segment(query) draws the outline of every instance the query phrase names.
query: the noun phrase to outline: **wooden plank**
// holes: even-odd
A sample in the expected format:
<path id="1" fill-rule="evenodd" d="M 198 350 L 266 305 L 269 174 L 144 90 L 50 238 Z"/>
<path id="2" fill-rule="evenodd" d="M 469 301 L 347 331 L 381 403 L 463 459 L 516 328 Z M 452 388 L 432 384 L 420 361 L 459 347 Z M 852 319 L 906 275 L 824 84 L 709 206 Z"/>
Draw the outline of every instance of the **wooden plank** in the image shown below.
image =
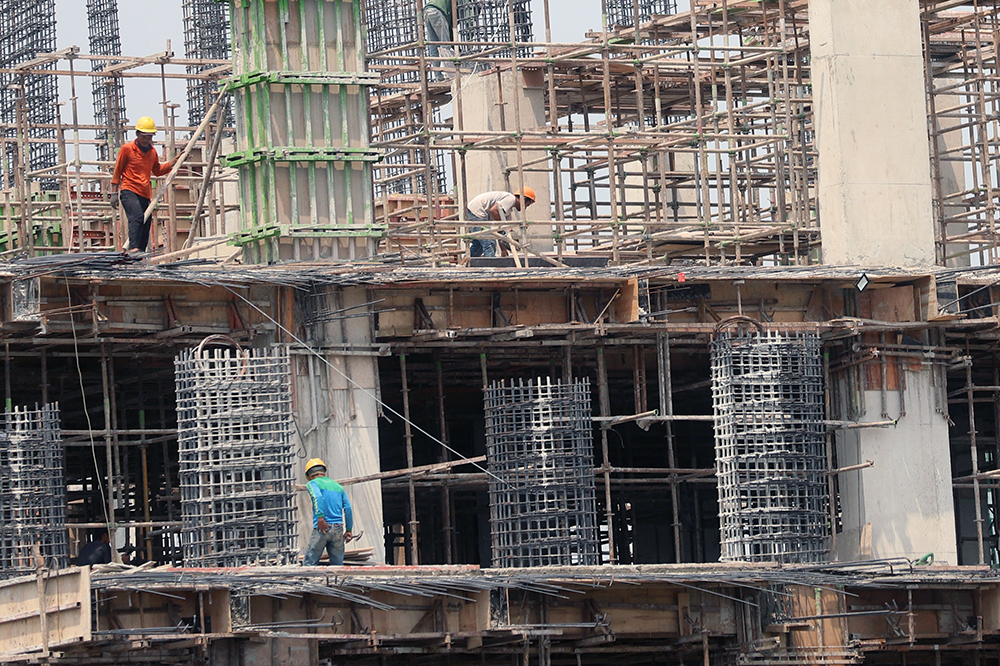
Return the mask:
<path id="1" fill-rule="evenodd" d="M 9 656 L 36 652 L 74 643 L 89 641 L 91 637 L 90 586 L 90 568 L 85 567 L 45 573 L 41 578 L 35 576 L 15 578 L 0 584 L 0 654 Z"/>
<path id="2" fill-rule="evenodd" d="M 613 306 L 615 323 L 629 323 L 638 321 L 640 316 L 639 307 L 639 298 L 640 294 L 638 282 L 638 278 L 633 277 L 627 280 L 621 287 L 621 293 L 615 301 Z"/>

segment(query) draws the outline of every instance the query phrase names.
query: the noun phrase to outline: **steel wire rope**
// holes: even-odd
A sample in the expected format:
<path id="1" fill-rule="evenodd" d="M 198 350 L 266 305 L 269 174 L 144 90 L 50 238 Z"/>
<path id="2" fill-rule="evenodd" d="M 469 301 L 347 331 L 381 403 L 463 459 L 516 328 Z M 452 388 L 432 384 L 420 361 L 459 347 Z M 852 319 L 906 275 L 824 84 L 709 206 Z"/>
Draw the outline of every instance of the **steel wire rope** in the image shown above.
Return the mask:
<path id="1" fill-rule="evenodd" d="M 445 449 L 463 460 L 471 460 L 413 422 L 407 419 L 399 412 L 390 406 L 356 381 L 331 363 L 321 354 L 248 299 L 225 284 L 213 281 L 207 281 L 203 284 L 215 286 L 220 286 L 239 298 L 249 306 L 267 319 L 327 366 L 364 394 L 371 398 L 384 409 L 408 423 L 412 427 Z M 468 462 L 500 483 L 513 488 L 509 483 L 475 462 Z"/>
<path id="2" fill-rule="evenodd" d="M 108 531 L 111 532 L 112 526 L 103 484 L 100 474 L 96 451 L 96 445 L 93 435 L 92 423 L 87 405 L 86 394 L 84 386 L 78 346 L 78 339 L 75 328 L 72 309 L 68 311 L 70 319 L 70 328 L 73 336 L 74 352 L 74 358 L 79 380 L 83 410 L 87 422 L 88 436 L 94 465 L 95 477 L 100 491 L 101 503 Z M 68 300 L 72 306 L 72 297 L 68 276 L 65 280 Z M 109 468 L 108 475 L 112 473 Z"/>

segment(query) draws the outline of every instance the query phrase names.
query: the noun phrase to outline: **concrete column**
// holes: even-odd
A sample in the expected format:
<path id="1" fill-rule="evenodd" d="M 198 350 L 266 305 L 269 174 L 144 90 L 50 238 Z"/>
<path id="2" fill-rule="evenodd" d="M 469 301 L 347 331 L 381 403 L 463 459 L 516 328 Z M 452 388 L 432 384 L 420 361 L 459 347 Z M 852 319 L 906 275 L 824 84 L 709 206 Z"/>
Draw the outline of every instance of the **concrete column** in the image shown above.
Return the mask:
<path id="1" fill-rule="evenodd" d="M 914 0 L 813 0 L 809 5 L 813 90 L 819 164 L 819 200 L 824 264 L 844 264 L 915 266 L 935 264 L 935 239 L 919 6 Z"/>
<path id="2" fill-rule="evenodd" d="M 315 327 L 308 341 L 311 346 L 351 346 L 347 354 L 325 353 L 329 366 L 313 355 L 294 355 L 296 403 L 295 412 L 303 453 L 296 470 L 300 483 L 305 484 L 304 467 L 308 459 L 319 457 L 327 463 L 329 476 L 335 480 L 380 473 L 377 390 L 378 374 L 377 357 L 363 352 L 372 344 L 370 323 L 367 318 L 338 319 Z M 365 532 L 363 537 L 346 548 L 374 548 L 373 561 L 385 562 L 384 548 L 381 483 L 374 481 L 345 487 L 352 506 L 355 534 Z M 357 306 L 369 300 L 364 289 L 345 289 L 328 295 L 324 307 L 334 311 Z M 304 547 L 312 529 L 311 502 L 307 492 L 299 492 L 299 532 L 300 550 Z"/>
<path id="3" fill-rule="evenodd" d="M 536 130 L 546 126 L 544 78 L 538 70 L 508 71 L 493 71 L 463 75 L 454 85 L 461 85 L 463 127 L 468 131 L 506 132 L 511 135 L 518 131 Z M 508 182 L 505 175 L 509 169 L 509 192 L 519 190 L 519 177 L 516 151 L 508 148 L 493 150 L 473 150 L 468 152 L 466 182 L 457 182 L 459 201 L 468 201 L 482 192 L 508 189 Z M 536 201 L 526 212 L 526 220 L 551 221 L 550 163 L 542 162 L 529 168 L 536 171 L 524 171 L 524 184 L 533 188 L 536 193 Z M 537 252 L 551 251 L 554 247 L 551 224 L 532 224 L 528 228 L 530 248 Z M 545 151 L 522 150 L 522 163 L 529 163 L 546 157 Z M 520 213 L 515 213 L 516 219 L 520 219 Z"/>
<path id="4" fill-rule="evenodd" d="M 940 389 L 932 383 L 932 370 L 906 371 L 904 401 L 906 412 L 902 417 L 898 391 L 887 391 L 887 411 L 890 419 L 899 419 L 895 427 L 840 431 L 836 438 L 838 466 L 842 467 L 874 461 L 874 467 L 839 474 L 839 493 L 842 512 L 843 532 L 837 535 L 837 560 L 848 561 L 902 557 L 913 559 L 932 552 L 937 563 L 958 564 L 947 418 L 936 410 Z M 865 412 L 861 422 L 883 421 L 880 390 L 867 390 L 862 393 Z"/>

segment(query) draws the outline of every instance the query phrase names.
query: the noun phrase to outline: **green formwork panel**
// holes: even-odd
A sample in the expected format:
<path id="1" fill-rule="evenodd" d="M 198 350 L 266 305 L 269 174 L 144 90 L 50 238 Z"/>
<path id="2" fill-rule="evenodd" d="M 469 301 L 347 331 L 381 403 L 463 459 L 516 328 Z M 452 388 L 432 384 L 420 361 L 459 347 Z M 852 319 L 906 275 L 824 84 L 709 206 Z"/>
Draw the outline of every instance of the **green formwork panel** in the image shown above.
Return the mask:
<path id="1" fill-rule="evenodd" d="M 38 248 L 51 247 L 62 247 L 63 241 L 63 235 L 60 225 L 54 224 L 35 228 L 32 239 L 34 247 Z M 11 233 L 0 231 L 0 252 L 5 252 L 16 249 L 24 249 L 19 243 L 19 234 L 15 228 Z"/>

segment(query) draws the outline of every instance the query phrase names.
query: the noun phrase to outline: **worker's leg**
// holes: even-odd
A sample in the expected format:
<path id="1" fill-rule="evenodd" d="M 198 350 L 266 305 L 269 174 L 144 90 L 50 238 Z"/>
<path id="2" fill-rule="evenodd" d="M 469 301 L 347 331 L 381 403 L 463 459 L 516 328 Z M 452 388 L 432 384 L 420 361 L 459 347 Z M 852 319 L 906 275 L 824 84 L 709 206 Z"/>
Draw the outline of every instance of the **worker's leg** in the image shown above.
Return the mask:
<path id="1" fill-rule="evenodd" d="M 303 554 L 303 566 L 316 566 L 323 551 L 327 544 L 327 540 L 326 536 L 314 527 L 311 535 Z"/>
<path id="2" fill-rule="evenodd" d="M 470 257 L 477 257 L 484 256 L 484 250 L 485 246 L 489 241 L 477 239 L 473 239 L 470 244 Z M 489 220 L 479 217 L 466 210 L 466 219 L 471 222 L 486 222 Z M 472 232 L 482 231 L 484 227 L 480 226 L 473 226 L 468 230 Z"/>
<path id="3" fill-rule="evenodd" d="M 426 7 L 423 13 L 425 28 L 426 55 L 431 58 L 438 57 L 440 52 L 437 42 L 451 41 L 451 27 L 443 13 L 435 7 Z M 441 67 L 440 63 L 432 63 L 431 67 Z"/>
<path id="4" fill-rule="evenodd" d="M 120 201 L 128 219 L 129 239 L 129 249 L 144 252 L 148 243 L 151 220 L 144 222 L 144 214 L 150 200 L 128 190 L 121 190 L 120 195 Z"/>
<path id="5" fill-rule="evenodd" d="M 343 564 L 345 551 L 344 532 L 344 525 L 340 523 L 331 524 L 328 534 L 327 551 L 329 558 L 330 564 L 338 566 Z"/>
<path id="6" fill-rule="evenodd" d="M 478 239 L 473 239 L 470 244 L 470 257 L 479 257 L 483 255 L 483 250 L 481 241 Z M 474 232 L 482 230 L 482 227 L 472 227 L 469 232 Z"/>
<path id="7" fill-rule="evenodd" d="M 482 245 L 483 257 L 492 257 L 496 256 L 496 248 L 497 244 L 495 240 L 484 239 L 480 241 Z"/>

